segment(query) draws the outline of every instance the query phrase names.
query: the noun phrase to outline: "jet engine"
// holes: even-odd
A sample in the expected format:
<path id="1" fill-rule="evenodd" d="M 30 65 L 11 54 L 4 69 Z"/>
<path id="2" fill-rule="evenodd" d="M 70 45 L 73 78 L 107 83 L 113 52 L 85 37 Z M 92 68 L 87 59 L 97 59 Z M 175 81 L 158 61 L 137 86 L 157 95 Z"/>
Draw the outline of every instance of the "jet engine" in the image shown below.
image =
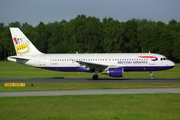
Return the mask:
<path id="1" fill-rule="evenodd" d="M 123 73 L 124 69 L 122 68 L 109 68 L 109 69 L 102 72 L 102 74 L 107 74 L 112 77 L 122 77 L 123 75 Z"/>

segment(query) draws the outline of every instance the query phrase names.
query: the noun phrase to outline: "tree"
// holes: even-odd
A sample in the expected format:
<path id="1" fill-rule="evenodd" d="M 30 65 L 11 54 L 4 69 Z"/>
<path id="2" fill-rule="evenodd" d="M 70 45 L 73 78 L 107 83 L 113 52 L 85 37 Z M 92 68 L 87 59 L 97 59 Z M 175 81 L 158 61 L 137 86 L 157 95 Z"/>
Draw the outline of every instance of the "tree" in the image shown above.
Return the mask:
<path id="1" fill-rule="evenodd" d="M 172 46 L 172 56 L 173 56 L 175 60 L 173 61 L 178 62 L 180 62 L 180 22 L 175 25 L 176 27 L 176 31 L 172 32 L 174 33 L 174 42 Z"/>
<path id="2" fill-rule="evenodd" d="M 46 53 L 47 53 L 48 50 L 47 49 L 48 44 L 47 39 L 48 36 L 46 26 L 43 22 L 40 22 L 38 25 L 38 27 L 37 25 L 35 29 L 36 35 L 34 38 L 34 43 L 38 46 L 40 47 L 38 47 L 41 52 Z"/>
<path id="3" fill-rule="evenodd" d="M 0 33 L 0 59 L 3 60 L 7 58 L 8 56 L 16 54 L 15 53 L 14 48 L 11 36 L 8 28 L 3 26 L 3 23 L 2 25 L 1 23 L 0 28 L 2 31 Z"/>
<path id="4" fill-rule="evenodd" d="M 168 29 L 163 29 L 162 34 L 160 36 L 160 40 L 158 46 L 159 46 L 159 50 L 158 53 L 162 54 L 169 58 L 170 59 L 172 59 L 172 49 L 174 38 L 173 34 L 172 33 L 171 31 L 170 33 Z"/>
<path id="5" fill-rule="evenodd" d="M 49 23 L 47 26 L 48 31 L 49 35 L 48 40 L 47 38 L 48 44 L 48 53 L 60 53 L 65 52 L 64 49 L 63 44 L 62 46 L 63 38 L 63 26 L 64 22 L 63 21 L 61 23 L 55 22 L 53 23 Z"/>
<path id="6" fill-rule="evenodd" d="M 78 31 L 83 37 L 79 39 L 82 39 L 84 48 L 83 52 L 94 53 L 101 52 L 102 48 L 101 43 L 103 40 L 103 26 L 101 22 L 100 24 L 100 20 L 94 17 L 89 17 L 85 19 L 84 22 L 84 28 L 83 30 L 82 27 L 80 31 Z M 78 34 L 77 35 L 78 37 Z"/>
<path id="7" fill-rule="evenodd" d="M 177 40 L 176 38 L 174 42 L 173 49 L 172 56 L 175 57 L 176 62 L 178 62 L 179 64 L 180 60 L 180 31 L 177 35 Z"/>
<path id="8" fill-rule="evenodd" d="M 4 43 L 3 39 L 4 41 L 3 37 L 4 39 L 3 32 L 5 29 L 4 23 L 0 23 L 0 60 L 4 60 L 4 46 L 3 41 Z"/>
<path id="9" fill-rule="evenodd" d="M 64 25 L 63 30 L 64 31 L 63 34 L 63 39 L 62 44 L 66 53 L 75 53 L 73 52 L 77 51 L 76 46 L 76 37 L 77 29 L 80 24 L 79 20 L 71 19 L 73 20 L 71 20 L 66 24 Z"/>
<path id="10" fill-rule="evenodd" d="M 126 38 L 125 43 L 125 48 L 126 52 L 135 53 L 139 52 L 140 51 L 141 51 L 138 46 L 139 42 L 138 44 L 137 37 L 137 33 L 138 23 L 136 19 L 131 19 L 133 20 L 129 20 L 126 22 L 127 28 Z"/>
<path id="11" fill-rule="evenodd" d="M 9 23 L 9 25 L 7 26 L 12 27 L 18 27 L 20 30 L 21 28 L 22 27 L 20 22 L 16 21 L 16 22 Z"/>
<path id="12" fill-rule="evenodd" d="M 123 48 L 124 40 L 123 42 L 124 35 L 126 31 L 126 27 L 125 23 L 121 23 L 118 21 L 109 21 L 111 22 L 107 22 L 104 29 L 104 47 L 105 45 L 104 50 L 106 52 L 111 52 L 116 53 L 114 52 L 118 53 L 123 52 Z"/>
<path id="13" fill-rule="evenodd" d="M 160 30 L 157 26 L 156 23 L 152 21 L 148 21 L 145 19 L 144 19 L 138 23 L 138 27 L 137 31 L 138 29 L 137 42 L 139 43 L 139 47 L 141 50 L 141 52 L 147 52 L 149 51 L 154 52 L 158 52 L 159 47 L 158 49 L 159 39 Z"/>

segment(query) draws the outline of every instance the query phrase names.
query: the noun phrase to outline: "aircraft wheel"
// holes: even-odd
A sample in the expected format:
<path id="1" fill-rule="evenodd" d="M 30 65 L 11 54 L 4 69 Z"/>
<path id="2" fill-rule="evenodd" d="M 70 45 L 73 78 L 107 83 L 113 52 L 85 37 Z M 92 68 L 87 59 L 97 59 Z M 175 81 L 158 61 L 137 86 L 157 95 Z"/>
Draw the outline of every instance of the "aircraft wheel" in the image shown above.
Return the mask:
<path id="1" fill-rule="evenodd" d="M 92 80 L 97 80 L 98 79 L 98 75 L 94 75 L 92 78 L 94 79 Z"/>

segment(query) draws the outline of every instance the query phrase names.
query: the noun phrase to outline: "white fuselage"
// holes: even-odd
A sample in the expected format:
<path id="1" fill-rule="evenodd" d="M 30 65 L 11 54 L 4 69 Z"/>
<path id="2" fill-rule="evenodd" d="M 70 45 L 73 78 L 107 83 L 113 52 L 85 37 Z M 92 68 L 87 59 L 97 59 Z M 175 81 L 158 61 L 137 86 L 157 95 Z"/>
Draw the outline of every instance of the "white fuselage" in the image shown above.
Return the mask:
<path id="1" fill-rule="evenodd" d="M 16 59 L 12 59 L 8 56 L 8 60 L 36 67 L 46 69 L 58 71 L 79 71 L 78 68 L 83 67 L 89 68 L 87 67 L 89 66 L 82 66 L 84 65 L 78 63 L 79 61 L 84 62 L 110 67 L 120 67 L 124 68 L 124 71 L 151 71 L 164 70 L 172 68 L 175 64 L 164 56 L 159 54 L 149 53 L 104 53 L 102 54 L 97 53 L 93 54 L 48 54 L 32 55 L 22 56 L 30 59 L 28 60 L 24 60 L 22 59 L 14 61 Z M 98 70 L 101 72 L 105 70 L 103 67 L 102 69 Z"/>

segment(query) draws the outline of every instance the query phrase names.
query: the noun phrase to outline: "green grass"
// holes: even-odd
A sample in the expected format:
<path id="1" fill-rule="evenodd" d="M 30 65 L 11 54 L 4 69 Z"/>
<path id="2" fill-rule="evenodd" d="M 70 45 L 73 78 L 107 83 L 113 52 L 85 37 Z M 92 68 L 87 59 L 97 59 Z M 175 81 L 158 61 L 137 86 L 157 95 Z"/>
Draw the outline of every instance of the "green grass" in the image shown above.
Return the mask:
<path id="1" fill-rule="evenodd" d="M 121 119 L 126 120 L 132 120 L 136 119 L 141 120 L 179 120 L 180 116 L 180 94 L 128 94 L 126 95 L 89 95 L 77 96 L 79 95 L 73 96 L 58 96 L 36 97 L 6 97 L 0 98 L 0 120 L 22 120 L 24 119 L 29 120 L 31 119 L 36 120 L 49 120 L 53 119 L 72 120 L 113 120 L 117 120 Z"/>
<path id="2" fill-rule="evenodd" d="M 0 78 L 62 78 L 60 77 L 69 78 L 92 78 L 93 74 L 93 73 L 75 72 L 61 72 L 45 70 L 32 67 L 19 64 L 7 61 L 0 61 Z M 176 65 L 173 69 L 162 71 L 157 71 L 153 72 L 155 78 L 180 78 L 180 64 L 176 64 Z M 123 78 L 149 78 L 150 76 L 149 72 L 124 72 Z M 97 74 L 99 75 L 99 78 L 111 78 L 107 75 Z"/>

